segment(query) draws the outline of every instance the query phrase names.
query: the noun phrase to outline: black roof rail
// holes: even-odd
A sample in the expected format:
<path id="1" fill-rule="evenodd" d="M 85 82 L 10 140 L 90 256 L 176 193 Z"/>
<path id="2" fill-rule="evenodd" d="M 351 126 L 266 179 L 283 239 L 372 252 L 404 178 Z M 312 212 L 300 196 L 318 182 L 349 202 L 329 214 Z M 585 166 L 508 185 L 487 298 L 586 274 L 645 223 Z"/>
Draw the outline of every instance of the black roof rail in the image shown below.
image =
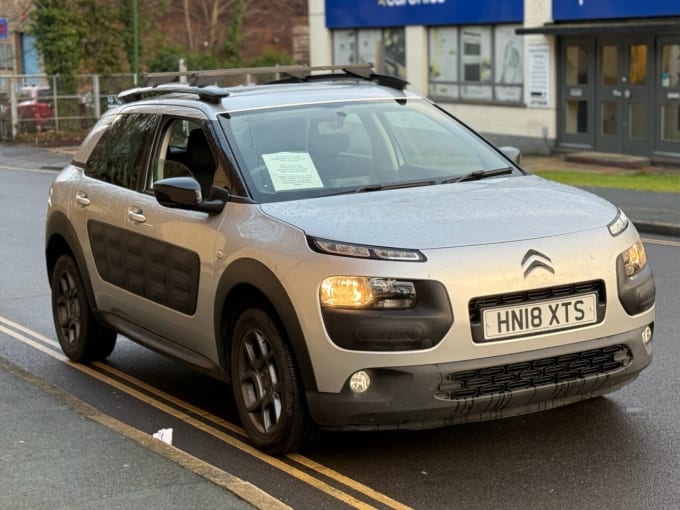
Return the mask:
<path id="1" fill-rule="evenodd" d="M 349 71 L 347 71 L 347 74 L 356 75 L 356 77 L 369 80 L 381 85 L 393 88 L 400 90 L 404 90 L 410 83 L 406 80 L 396 76 L 375 73 L 371 73 L 367 78 L 363 75 Z"/>
<path id="2" fill-rule="evenodd" d="M 329 73 L 325 74 L 309 75 L 303 77 L 291 76 L 269 82 L 270 84 L 304 82 L 329 80 L 348 79 L 360 79 L 377 83 L 377 84 L 403 91 L 410 82 L 399 77 L 374 73 L 369 69 L 369 73 L 357 72 L 351 69 L 343 69 L 346 74 Z"/>
<path id="3" fill-rule="evenodd" d="M 128 103 L 140 100 L 145 97 L 163 94 L 177 93 L 192 94 L 198 95 L 200 100 L 206 102 L 214 104 L 219 104 L 223 98 L 228 96 L 229 92 L 224 88 L 208 86 L 209 87 L 199 87 L 182 84 L 174 84 L 170 83 L 165 85 L 147 86 L 139 87 L 121 92 L 117 97 L 124 103 Z"/>

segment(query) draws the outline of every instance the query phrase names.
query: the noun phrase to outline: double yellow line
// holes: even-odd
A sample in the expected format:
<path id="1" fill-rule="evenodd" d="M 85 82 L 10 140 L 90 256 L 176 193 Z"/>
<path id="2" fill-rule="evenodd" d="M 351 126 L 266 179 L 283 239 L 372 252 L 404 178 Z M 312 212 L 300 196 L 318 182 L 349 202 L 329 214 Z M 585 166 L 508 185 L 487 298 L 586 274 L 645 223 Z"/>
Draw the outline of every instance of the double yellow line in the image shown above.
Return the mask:
<path id="1" fill-rule="evenodd" d="M 382 507 L 397 510 L 406 510 L 410 507 L 336 471 L 299 454 L 290 454 L 282 458 L 269 456 L 246 443 L 246 432 L 240 427 L 191 404 L 175 397 L 130 375 L 104 363 L 96 362 L 90 366 L 72 362 L 61 353 L 58 342 L 42 335 L 4 317 L 0 316 L 0 332 L 5 334 L 62 362 L 81 372 L 137 399 L 215 438 L 344 503 L 350 507 L 362 510 L 369 510 Z M 260 508 L 287 508 L 282 503 L 251 485 L 219 469 L 159 441 L 146 441 L 151 436 L 100 413 L 89 413 L 89 417 L 148 446 L 153 443 L 160 443 L 153 448 L 162 453 L 173 450 L 183 455 L 173 456 L 184 466 L 226 487 Z M 351 490 L 355 496 L 346 491 Z"/>

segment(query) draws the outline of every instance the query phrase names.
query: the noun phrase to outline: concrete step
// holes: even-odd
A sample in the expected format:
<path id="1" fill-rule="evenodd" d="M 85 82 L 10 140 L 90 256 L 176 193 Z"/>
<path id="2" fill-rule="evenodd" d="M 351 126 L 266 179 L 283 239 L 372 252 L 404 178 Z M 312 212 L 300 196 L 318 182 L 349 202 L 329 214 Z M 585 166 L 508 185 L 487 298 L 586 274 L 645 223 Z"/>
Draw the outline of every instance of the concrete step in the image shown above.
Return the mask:
<path id="1" fill-rule="evenodd" d="M 584 164 L 595 165 L 611 166 L 629 169 L 641 169 L 651 165 L 650 159 L 646 157 L 614 153 L 592 152 L 578 152 L 568 153 L 563 156 L 565 161 Z"/>

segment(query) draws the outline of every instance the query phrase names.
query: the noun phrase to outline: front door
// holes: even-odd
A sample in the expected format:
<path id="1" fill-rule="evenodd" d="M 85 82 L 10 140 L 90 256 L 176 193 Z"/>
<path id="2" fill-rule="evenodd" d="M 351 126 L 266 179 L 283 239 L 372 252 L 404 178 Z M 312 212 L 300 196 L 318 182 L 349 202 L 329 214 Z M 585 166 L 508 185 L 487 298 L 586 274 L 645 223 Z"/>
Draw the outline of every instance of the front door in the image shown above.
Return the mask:
<path id="1" fill-rule="evenodd" d="M 650 154 L 654 137 L 653 110 L 653 90 L 652 57 L 653 41 L 645 38 L 627 40 L 599 39 L 597 44 L 596 61 L 596 78 L 598 82 L 596 90 L 595 129 L 595 139 L 596 151 L 645 155 Z"/>

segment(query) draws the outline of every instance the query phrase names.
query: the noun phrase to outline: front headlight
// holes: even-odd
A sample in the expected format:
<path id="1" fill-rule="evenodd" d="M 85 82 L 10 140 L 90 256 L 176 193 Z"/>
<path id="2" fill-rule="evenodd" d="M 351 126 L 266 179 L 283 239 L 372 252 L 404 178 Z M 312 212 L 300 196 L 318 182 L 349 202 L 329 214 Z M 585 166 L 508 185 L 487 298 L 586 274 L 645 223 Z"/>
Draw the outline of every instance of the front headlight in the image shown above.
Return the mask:
<path id="1" fill-rule="evenodd" d="M 625 275 L 629 277 L 633 276 L 641 271 L 646 266 L 647 262 L 645 250 L 641 240 L 639 240 L 621 254 L 624 265 Z"/>
<path id="2" fill-rule="evenodd" d="M 414 282 L 386 278 L 351 276 L 333 276 L 323 280 L 320 289 L 320 302 L 323 307 L 374 309 L 401 309 L 412 308 L 416 303 L 416 294 Z"/>
<path id="3" fill-rule="evenodd" d="M 372 246 L 341 242 L 311 237 L 309 237 L 308 242 L 311 248 L 320 253 L 349 257 L 406 262 L 422 262 L 426 261 L 426 257 L 418 250 Z"/>

